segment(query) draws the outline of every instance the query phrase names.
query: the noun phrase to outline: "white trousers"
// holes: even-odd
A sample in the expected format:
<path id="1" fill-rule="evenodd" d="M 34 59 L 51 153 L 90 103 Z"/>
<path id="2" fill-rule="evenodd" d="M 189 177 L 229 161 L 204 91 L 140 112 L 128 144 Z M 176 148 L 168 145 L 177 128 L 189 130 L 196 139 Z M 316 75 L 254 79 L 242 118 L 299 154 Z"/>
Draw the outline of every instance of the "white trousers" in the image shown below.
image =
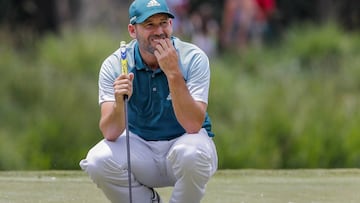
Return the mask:
<path id="1" fill-rule="evenodd" d="M 133 203 L 150 203 L 153 193 L 151 188 L 173 186 L 174 188 L 171 196 L 170 203 L 199 203 L 204 195 L 207 182 L 217 169 L 217 163 L 218 161 L 216 149 L 212 139 L 208 135 L 205 129 L 201 129 L 198 134 L 185 134 L 175 139 L 168 141 L 145 141 L 133 133 L 129 133 L 130 137 L 132 184 Z M 125 203 L 129 202 L 129 198 L 126 143 L 126 138 L 125 133 L 114 142 L 102 140 L 89 151 L 86 158 L 80 162 L 81 168 L 88 173 L 91 178 L 104 193 L 111 202 L 121 203 Z"/>

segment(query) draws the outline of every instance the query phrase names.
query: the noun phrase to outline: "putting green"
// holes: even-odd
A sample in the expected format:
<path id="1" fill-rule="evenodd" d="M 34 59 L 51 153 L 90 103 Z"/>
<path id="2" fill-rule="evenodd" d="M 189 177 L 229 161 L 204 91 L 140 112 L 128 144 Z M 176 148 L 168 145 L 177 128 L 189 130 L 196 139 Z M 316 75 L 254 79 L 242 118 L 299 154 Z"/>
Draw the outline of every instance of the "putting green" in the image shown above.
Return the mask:
<path id="1" fill-rule="evenodd" d="M 335 169 L 327 170 L 318 169 L 314 170 L 219 170 L 211 180 L 208 185 L 206 194 L 202 202 L 207 203 L 245 203 L 249 202 L 254 203 L 304 203 L 314 202 L 333 203 L 344 202 L 351 203 L 360 202 L 360 169 Z M 107 202 L 103 194 L 91 181 L 86 174 L 80 171 L 4 171 L 0 173 L 0 203 L 16 203 L 25 202 L 29 203 L 50 202 L 62 202 L 67 203 L 92 202 L 96 203 L 103 202 Z M 156 190 L 161 194 L 163 200 L 168 201 L 171 194 L 171 188 L 161 188 Z"/>

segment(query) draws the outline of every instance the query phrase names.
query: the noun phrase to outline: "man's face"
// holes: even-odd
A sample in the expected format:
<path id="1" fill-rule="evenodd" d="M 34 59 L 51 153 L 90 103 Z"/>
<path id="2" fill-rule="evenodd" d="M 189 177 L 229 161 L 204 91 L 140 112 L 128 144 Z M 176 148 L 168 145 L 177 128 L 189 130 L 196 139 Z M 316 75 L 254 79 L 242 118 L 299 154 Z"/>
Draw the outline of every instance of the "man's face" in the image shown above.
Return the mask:
<path id="1" fill-rule="evenodd" d="M 135 34 L 139 44 L 140 49 L 141 49 L 154 55 L 155 47 L 159 42 L 158 41 L 159 39 L 170 38 L 172 34 L 172 21 L 168 16 L 167 14 L 155 14 L 147 19 L 147 20 L 140 24 L 136 24 L 135 27 Z"/>

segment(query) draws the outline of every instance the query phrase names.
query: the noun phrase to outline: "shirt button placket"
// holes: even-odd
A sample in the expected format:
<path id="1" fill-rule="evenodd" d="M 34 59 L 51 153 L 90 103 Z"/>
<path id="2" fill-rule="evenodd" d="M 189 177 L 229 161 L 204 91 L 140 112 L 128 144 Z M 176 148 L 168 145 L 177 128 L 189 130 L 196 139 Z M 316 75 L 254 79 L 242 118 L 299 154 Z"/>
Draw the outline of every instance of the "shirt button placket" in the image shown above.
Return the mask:
<path id="1" fill-rule="evenodd" d="M 157 89 L 156 86 L 155 77 L 155 73 L 154 71 L 151 75 L 152 91 L 154 93 L 156 93 Z"/>

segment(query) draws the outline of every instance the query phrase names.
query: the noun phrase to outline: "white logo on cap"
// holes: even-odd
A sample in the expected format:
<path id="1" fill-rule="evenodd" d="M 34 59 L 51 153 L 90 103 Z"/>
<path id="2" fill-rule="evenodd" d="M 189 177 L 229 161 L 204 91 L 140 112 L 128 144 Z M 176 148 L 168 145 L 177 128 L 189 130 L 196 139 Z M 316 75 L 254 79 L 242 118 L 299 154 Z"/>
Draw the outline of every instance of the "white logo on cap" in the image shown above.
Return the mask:
<path id="1" fill-rule="evenodd" d="M 160 6 L 160 2 L 159 4 L 156 0 L 150 0 L 147 5 L 147 7 Z"/>

